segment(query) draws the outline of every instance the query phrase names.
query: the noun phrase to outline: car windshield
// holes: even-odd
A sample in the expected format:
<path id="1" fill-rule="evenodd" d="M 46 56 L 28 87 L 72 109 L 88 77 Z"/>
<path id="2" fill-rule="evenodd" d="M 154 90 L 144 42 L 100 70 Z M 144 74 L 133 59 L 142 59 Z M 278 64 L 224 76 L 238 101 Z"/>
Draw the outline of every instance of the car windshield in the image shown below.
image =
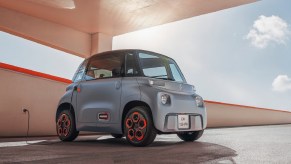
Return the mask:
<path id="1" fill-rule="evenodd" d="M 179 68 L 175 62 L 175 61 L 171 59 L 164 56 L 157 55 L 143 52 L 140 52 L 139 55 L 140 64 L 144 75 L 148 77 L 162 79 L 166 80 L 170 80 L 180 82 L 185 82 L 184 78 Z"/>

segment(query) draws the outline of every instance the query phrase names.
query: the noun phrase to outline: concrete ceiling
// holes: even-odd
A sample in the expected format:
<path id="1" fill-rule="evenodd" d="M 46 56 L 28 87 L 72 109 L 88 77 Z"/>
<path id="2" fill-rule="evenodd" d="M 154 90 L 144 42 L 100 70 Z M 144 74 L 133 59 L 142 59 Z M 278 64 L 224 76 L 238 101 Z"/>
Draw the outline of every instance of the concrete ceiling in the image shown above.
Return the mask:
<path id="1" fill-rule="evenodd" d="M 83 32 L 91 34 L 96 33 L 103 33 L 112 36 L 119 35 L 141 29 L 159 25 L 192 17 L 199 15 L 208 13 L 256 1 L 257 0 L 0 0 L 0 7 L 26 14 L 27 15 L 45 20 L 58 24 Z"/>

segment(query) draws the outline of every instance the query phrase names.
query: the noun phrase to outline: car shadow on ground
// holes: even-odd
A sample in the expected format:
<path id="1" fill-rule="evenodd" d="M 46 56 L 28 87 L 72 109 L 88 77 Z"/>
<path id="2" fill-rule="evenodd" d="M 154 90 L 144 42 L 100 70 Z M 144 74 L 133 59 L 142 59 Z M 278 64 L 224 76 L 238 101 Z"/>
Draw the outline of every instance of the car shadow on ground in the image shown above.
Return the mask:
<path id="1" fill-rule="evenodd" d="M 37 145 L 48 145 L 45 149 L 56 149 L 59 151 L 63 150 L 62 153 L 63 156 L 69 156 L 76 161 L 88 162 L 92 161 L 96 162 L 115 163 L 235 163 L 233 157 L 237 156 L 236 151 L 227 147 L 221 145 L 205 142 L 200 142 L 164 141 L 156 141 L 150 145 L 146 147 L 134 147 L 129 144 L 124 138 L 120 139 L 110 138 L 98 140 L 96 139 L 79 139 L 73 142 L 63 142 L 55 140 L 54 142 L 47 142 L 36 144 Z"/>

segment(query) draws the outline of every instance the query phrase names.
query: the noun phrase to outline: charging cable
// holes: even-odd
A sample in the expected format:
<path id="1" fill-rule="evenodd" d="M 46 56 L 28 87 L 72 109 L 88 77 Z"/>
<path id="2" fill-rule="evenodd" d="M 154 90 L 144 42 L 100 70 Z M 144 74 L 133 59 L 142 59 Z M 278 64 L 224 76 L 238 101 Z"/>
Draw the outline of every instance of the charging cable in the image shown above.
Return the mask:
<path id="1" fill-rule="evenodd" d="M 23 111 L 23 112 L 28 114 L 27 125 L 26 138 L 26 144 L 28 144 L 29 131 L 30 125 L 30 115 L 29 110 L 24 108 Z"/>
<path id="2" fill-rule="evenodd" d="M 29 136 L 30 124 L 30 113 L 28 109 L 23 108 L 23 112 L 28 114 L 27 126 L 26 137 L 26 144 L 29 145 L 28 138 L 29 140 Z M 49 143 L 51 144 L 42 144 L 45 145 L 50 145 L 54 143 Z"/>

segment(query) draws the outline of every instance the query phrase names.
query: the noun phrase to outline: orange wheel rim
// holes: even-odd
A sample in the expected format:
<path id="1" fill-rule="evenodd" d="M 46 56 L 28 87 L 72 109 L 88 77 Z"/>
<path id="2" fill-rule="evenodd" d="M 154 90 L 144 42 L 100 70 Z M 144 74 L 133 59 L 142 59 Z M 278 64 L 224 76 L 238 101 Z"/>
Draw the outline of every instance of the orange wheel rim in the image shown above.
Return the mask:
<path id="1" fill-rule="evenodd" d="M 140 119 L 138 123 L 138 125 L 140 129 L 144 129 L 147 125 L 147 123 L 145 119 Z"/>
<path id="2" fill-rule="evenodd" d="M 71 121 L 67 114 L 63 113 L 63 114 L 59 116 L 59 118 L 57 122 L 57 134 L 62 137 L 65 136 L 65 137 L 69 134 L 71 127 Z"/>
<path id="3" fill-rule="evenodd" d="M 63 131 L 63 135 L 66 136 L 68 135 L 68 131 L 67 128 L 64 128 Z"/>
<path id="4" fill-rule="evenodd" d="M 128 139 L 134 142 L 139 142 L 143 140 L 146 134 L 147 130 L 147 121 L 146 119 L 141 113 L 137 112 L 133 112 L 133 113 L 129 115 L 126 119 L 125 124 L 126 131 L 125 131 L 127 135 Z"/>
<path id="5" fill-rule="evenodd" d="M 133 129 L 129 129 L 128 132 L 128 134 L 127 135 L 130 140 L 133 140 L 134 136 L 134 134 L 135 134 Z"/>
<path id="6" fill-rule="evenodd" d="M 135 138 L 139 141 L 141 141 L 144 137 L 144 133 L 140 130 L 139 130 L 135 132 Z"/>
<path id="7" fill-rule="evenodd" d="M 134 112 L 132 115 L 132 118 L 133 122 L 138 122 L 140 117 L 140 114 L 138 112 Z"/>
<path id="8" fill-rule="evenodd" d="M 72 122 L 68 119 L 69 120 L 66 120 L 65 124 L 67 128 L 70 127 L 71 123 Z"/>
<path id="9" fill-rule="evenodd" d="M 129 119 L 129 117 L 126 121 L 126 127 L 129 129 L 132 127 L 133 123 L 132 119 Z"/>
<path id="10" fill-rule="evenodd" d="M 61 128 L 58 128 L 58 135 L 62 135 L 63 132 Z"/>

